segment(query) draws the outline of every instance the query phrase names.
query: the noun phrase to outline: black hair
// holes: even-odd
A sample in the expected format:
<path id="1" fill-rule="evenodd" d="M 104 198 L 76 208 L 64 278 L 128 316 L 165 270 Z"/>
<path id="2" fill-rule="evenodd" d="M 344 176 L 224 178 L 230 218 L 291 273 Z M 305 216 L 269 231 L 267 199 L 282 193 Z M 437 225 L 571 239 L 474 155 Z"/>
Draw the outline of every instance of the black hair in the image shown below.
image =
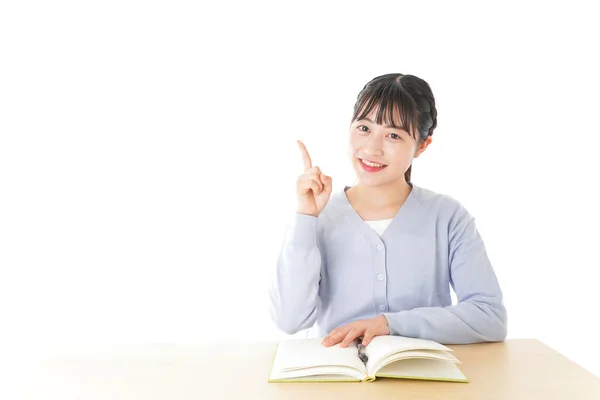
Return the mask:
<path id="1" fill-rule="evenodd" d="M 422 79 L 415 76 L 398 73 L 380 75 L 367 83 L 358 95 L 351 121 L 361 120 L 370 114 L 374 108 L 378 107 L 375 122 L 380 125 L 386 124 L 398 129 L 402 129 L 408 132 L 419 143 L 426 140 L 428 136 L 432 136 L 434 130 L 437 125 L 437 110 L 435 106 L 435 99 L 428 83 Z M 406 182 L 410 182 L 411 178 L 412 164 L 405 173 Z M 399 116 L 400 120 L 395 120 L 394 116 Z M 418 134 L 418 140 L 414 135 Z"/>

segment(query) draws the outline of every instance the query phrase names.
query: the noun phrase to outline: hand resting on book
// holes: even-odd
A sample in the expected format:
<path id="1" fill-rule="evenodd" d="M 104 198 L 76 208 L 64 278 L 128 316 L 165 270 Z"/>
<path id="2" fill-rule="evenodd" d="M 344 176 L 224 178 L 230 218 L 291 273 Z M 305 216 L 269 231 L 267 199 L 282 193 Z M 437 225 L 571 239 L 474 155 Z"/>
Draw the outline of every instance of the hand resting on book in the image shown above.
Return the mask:
<path id="1" fill-rule="evenodd" d="M 329 347 L 341 342 L 340 347 L 346 347 L 358 337 L 363 336 L 362 346 L 367 346 L 375 336 L 388 335 L 390 334 L 387 318 L 383 315 L 378 316 L 370 319 L 355 321 L 333 330 L 323 339 L 322 343 L 325 347 Z"/>

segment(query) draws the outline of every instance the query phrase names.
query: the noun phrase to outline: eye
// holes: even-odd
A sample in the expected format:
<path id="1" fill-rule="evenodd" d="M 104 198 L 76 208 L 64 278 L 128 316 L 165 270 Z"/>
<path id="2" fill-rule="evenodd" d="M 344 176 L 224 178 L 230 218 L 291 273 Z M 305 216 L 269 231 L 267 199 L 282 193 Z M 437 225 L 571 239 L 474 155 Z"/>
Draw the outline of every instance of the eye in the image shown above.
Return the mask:
<path id="1" fill-rule="evenodd" d="M 393 139 L 401 139 L 401 136 L 395 133 L 391 133 L 390 136 Z"/>
<path id="2" fill-rule="evenodd" d="M 368 127 L 367 127 L 364 125 L 360 125 L 356 127 L 358 128 L 357 129 L 362 132 L 366 132 L 368 131 Z M 361 129 L 362 127 L 366 128 L 366 131 Z"/>

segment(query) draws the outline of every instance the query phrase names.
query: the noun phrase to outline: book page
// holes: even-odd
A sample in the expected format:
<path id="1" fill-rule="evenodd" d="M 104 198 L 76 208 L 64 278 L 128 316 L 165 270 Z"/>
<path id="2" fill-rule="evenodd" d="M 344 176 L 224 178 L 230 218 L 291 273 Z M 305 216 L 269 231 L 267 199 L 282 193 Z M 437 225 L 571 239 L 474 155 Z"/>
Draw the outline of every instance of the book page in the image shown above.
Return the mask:
<path id="1" fill-rule="evenodd" d="M 382 359 L 383 360 L 375 361 L 370 360 L 367 364 L 367 369 L 370 376 L 375 376 L 379 370 L 389 364 L 403 360 L 415 358 L 451 361 L 457 363 L 461 363 L 455 356 L 448 352 L 437 350 L 407 350 L 402 352 L 394 353 Z"/>
<path id="2" fill-rule="evenodd" d="M 322 338 L 310 338 L 308 339 L 291 339 L 282 341 L 278 344 L 273 367 L 273 373 L 296 371 L 312 367 L 329 366 L 339 366 L 350 367 L 366 376 L 366 369 L 364 364 L 358 357 L 358 350 L 356 344 L 352 342 L 347 348 L 342 348 L 337 344 L 333 346 L 326 347 L 321 344 Z"/>
<path id="3" fill-rule="evenodd" d="M 281 371 L 277 372 L 273 370 L 269 378 L 270 381 L 361 381 L 367 378 L 366 374 L 355 369 L 355 368 L 343 366 L 319 366 L 313 367 Z"/>
<path id="4" fill-rule="evenodd" d="M 387 357 L 393 354 L 409 350 L 434 350 L 452 352 L 451 349 L 443 345 L 433 341 L 422 339 L 412 338 L 394 335 L 375 336 L 370 343 L 365 348 L 365 352 L 368 357 L 367 368 L 368 371 L 374 371 L 373 368 Z"/>
<path id="5" fill-rule="evenodd" d="M 466 377 L 453 361 L 421 359 L 416 358 L 414 359 L 406 359 L 389 364 L 376 373 L 376 377 L 386 377 L 412 379 L 439 380 L 447 381 L 468 382 Z"/>

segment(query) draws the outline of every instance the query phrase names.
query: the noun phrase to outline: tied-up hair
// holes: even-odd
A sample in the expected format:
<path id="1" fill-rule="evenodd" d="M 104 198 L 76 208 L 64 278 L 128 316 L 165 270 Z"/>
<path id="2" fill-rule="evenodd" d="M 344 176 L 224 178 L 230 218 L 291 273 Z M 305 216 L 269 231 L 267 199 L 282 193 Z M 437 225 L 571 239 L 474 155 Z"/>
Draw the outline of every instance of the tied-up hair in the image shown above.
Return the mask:
<path id="1" fill-rule="evenodd" d="M 376 77 L 366 84 L 357 97 L 351 122 L 363 119 L 371 113 L 377 107 L 375 122 L 380 125 L 389 125 L 396 129 L 401 129 L 407 132 L 419 143 L 426 140 L 428 136 L 432 136 L 437 123 L 437 110 L 435 106 L 435 99 L 428 83 L 422 79 L 412 75 L 406 75 L 399 73 L 393 73 Z M 412 164 L 405 173 L 406 182 L 410 182 L 411 178 Z"/>

